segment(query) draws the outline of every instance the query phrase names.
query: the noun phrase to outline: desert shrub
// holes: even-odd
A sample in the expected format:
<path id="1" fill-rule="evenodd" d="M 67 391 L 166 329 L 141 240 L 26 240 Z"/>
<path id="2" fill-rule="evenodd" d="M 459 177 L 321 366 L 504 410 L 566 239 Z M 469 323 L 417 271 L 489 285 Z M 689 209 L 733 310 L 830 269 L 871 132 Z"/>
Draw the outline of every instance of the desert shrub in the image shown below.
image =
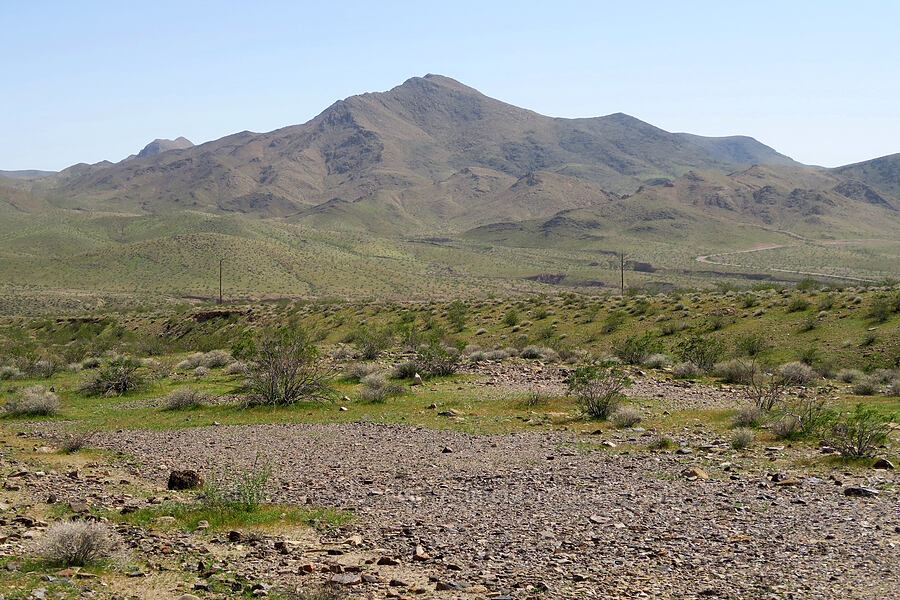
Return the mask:
<path id="1" fill-rule="evenodd" d="M 736 346 L 739 354 L 753 358 L 770 347 L 768 340 L 759 334 L 749 334 L 738 339 Z"/>
<path id="2" fill-rule="evenodd" d="M 739 359 L 735 359 L 714 364 L 714 374 L 728 383 L 743 384 L 749 383 L 756 374 L 756 367 L 754 363 L 750 361 Z"/>
<path id="3" fill-rule="evenodd" d="M 674 377 L 678 379 L 693 379 L 699 377 L 701 374 L 701 370 L 693 362 L 683 362 L 674 366 L 673 371 Z"/>
<path id="4" fill-rule="evenodd" d="M 462 332 L 465 328 L 468 316 L 467 315 L 467 306 L 460 300 L 454 300 L 449 306 L 447 312 L 447 319 L 452 326 L 455 332 Z"/>
<path id="5" fill-rule="evenodd" d="M 878 323 L 886 322 L 890 317 L 893 311 L 890 301 L 886 298 L 881 297 L 875 299 L 867 313 L 866 316 Z"/>
<path id="6" fill-rule="evenodd" d="M 344 374 L 344 377 L 349 380 L 359 381 L 372 374 L 378 369 L 377 365 L 364 362 L 357 362 L 348 366 L 348 367 Z"/>
<path id="7" fill-rule="evenodd" d="M 364 360 L 373 360 L 377 358 L 379 354 L 390 346 L 392 339 L 390 332 L 386 329 L 378 330 L 372 330 L 362 327 L 353 334 L 353 342 L 358 352 L 360 358 Z"/>
<path id="8" fill-rule="evenodd" d="M 532 311 L 532 316 L 535 321 L 546 319 L 550 314 L 546 307 L 537 307 Z"/>
<path id="9" fill-rule="evenodd" d="M 246 373 L 248 368 L 247 364 L 243 362 L 239 361 L 235 361 L 228 364 L 222 372 L 226 375 L 242 375 Z"/>
<path id="10" fill-rule="evenodd" d="M 330 355 L 334 360 L 341 361 L 353 359 L 356 355 L 356 351 L 351 347 L 342 345 L 337 348 L 331 351 Z"/>
<path id="11" fill-rule="evenodd" d="M 439 376 L 446 376 L 455 373 L 459 364 L 459 353 L 454 349 L 448 349 L 436 342 L 420 349 L 417 353 L 415 361 L 419 367 L 419 375 L 432 377 Z"/>
<path id="12" fill-rule="evenodd" d="M 799 323 L 798 328 L 798 332 L 806 332 L 811 331 L 815 329 L 818 323 L 818 316 L 810 314 Z"/>
<path id="13" fill-rule="evenodd" d="M 810 302 L 806 298 L 798 297 L 791 300 L 786 307 L 786 311 L 789 313 L 797 312 L 807 310 L 810 306 Z"/>
<path id="14" fill-rule="evenodd" d="M 391 378 L 404 379 L 410 379 L 417 373 L 419 373 L 420 365 L 414 359 L 409 361 L 405 361 L 395 366 L 391 373 Z"/>
<path id="15" fill-rule="evenodd" d="M 619 329 L 624 323 L 626 318 L 625 314 L 619 311 L 614 311 L 609 313 L 603 323 L 602 323 L 600 331 L 605 334 L 611 333 Z"/>
<path id="16" fill-rule="evenodd" d="M 653 438 L 648 445 L 648 448 L 654 450 L 665 450 L 674 446 L 674 442 L 669 438 L 661 435 Z"/>
<path id="17" fill-rule="evenodd" d="M 184 387 L 173 390 L 165 397 L 163 403 L 163 410 L 173 411 L 174 410 L 183 410 L 202 406 L 207 400 L 207 395 L 201 391 L 194 388 Z"/>
<path id="18" fill-rule="evenodd" d="M 223 350 L 213 350 L 202 355 L 199 366 L 209 369 L 223 367 L 233 362 L 234 360 L 230 354 Z"/>
<path id="19" fill-rule="evenodd" d="M 701 336 L 693 336 L 681 341 L 678 345 L 677 349 L 682 360 L 686 362 L 690 362 L 697 366 L 701 371 L 706 372 L 710 371 L 723 353 L 724 351 L 721 342 L 713 338 L 709 338 Z"/>
<path id="20" fill-rule="evenodd" d="M 524 406 L 532 408 L 538 406 L 545 404 L 549 399 L 549 397 L 537 390 L 531 389 L 525 396 L 522 403 Z"/>
<path id="21" fill-rule="evenodd" d="M 623 391 L 630 381 L 621 369 L 615 366 L 607 367 L 586 366 L 575 369 L 569 376 L 567 382 L 568 392 L 575 395 L 578 408 L 585 417 L 600 419 L 606 419 L 618 406 L 624 397 Z"/>
<path id="22" fill-rule="evenodd" d="M 891 381 L 888 385 L 886 392 L 887 395 L 893 397 L 900 397 L 900 377 Z"/>
<path id="23" fill-rule="evenodd" d="M 509 357 L 511 355 L 509 351 L 504 349 L 498 350 L 493 350 L 485 352 L 485 359 L 488 360 L 499 361 Z"/>
<path id="24" fill-rule="evenodd" d="M 176 371 L 186 371 L 197 367 L 192 365 L 190 361 L 184 360 L 177 363 L 175 367 Z"/>
<path id="25" fill-rule="evenodd" d="M 42 385 L 28 387 L 23 390 L 16 396 L 8 401 L 4 407 L 5 413 L 14 416 L 52 416 L 57 414 L 61 405 L 59 397 L 54 393 L 46 389 Z"/>
<path id="26" fill-rule="evenodd" d="M 65 434 L 59 441 L 59 447 L 62 452 L 66 454 L 71 454 L 86 447 L 93 436 L 93 432 L 89 431 L 76 431 Z"/>
<path id="27" fill-rule="evenodd" d="M 785 416 L 793 418 L 796 423 L 796 436 L 810 436 L 819 434 L 834 418 L 834 411 L 827 407 L 825 401 L 815 398 L 798 398 L 785 403 L 781 411 Z"/>
<path id="28" fill-rule="evenodd" d="M 504 324 L 509 327 L 513 327 L 517 325 L 521 322 L 521 317 L 519 312 L 516 309 L 512 308 L 505 313 L 503 320 Z"/>
<path id="29" fill-rule="evenodd" d="M 798 419 L 791 415 L 784 415 L 770 425 L 770 431 L 778 440 L 794 439 L 800 436 L 801 432 L 801 425 Z"/>
<path id="30" fill-rule="evenodd" d="M 860 378 L 864 376 L 863 372 L 857 369 L 841 369 L 837 374 L 837 379 L 843 382 L 848 383 L 852 383 L 856 381 Z"/>
<path id="31" fill-rule="evenodd" d="M 209 375 L 210 371 L 209 369 L 203 366 L 197 366 L 193 371 L 193 375 L 198 378 L 205 377 Z"/>
<path id="32" fill-rule="evenodd" d="M 713 314 L 708 317 L 707 322 L 708 327 L 710 331 L 717 331 L 723 329 L 728 323 L 728 321 L 724 315 L 720 314 Z"/>
<path id="33" fill-rule="evenodd" d="M 105 524 L 93 521 L 58 521 L 50 526 L 38 542 L 37 553 L 44 560 L 57 566 L 74 567 L 81 567 L 101 562 L 110 558 L 118 547 L 119 541 L 113 531 Z"/>
<path id="34" fill-rule="evenodd" d="M 737 427 L 742 427 L 744 428 L 757 426 L 762 422 L 765 417 L 765 413 L 754 404 L 743 406 L 738 408 L 732 418 L 732 424 Z"/>
<path id="35" fill-rule="evenodd" d="M 204 353 L 200 352 L 194 352 L 189 355 L 178 365 L 182 367 L 178 370 L 187 370 L 195 368 L 201 365 L 203 361 L 204 357 Z"/>
<path id="36" fill-rule="evenodd" d="M 469 353 L 467 353 L 467 357 L 470 362 L 482 362 L 487 360 L 487 353 L 483 350 L 479 350 Z"/>
<path id="37" fill-rule="evenodd" d="M 678 332 L 683 331 L 687 328 L 687 324 L 682 321 L 669 321 L 663 322 L 660 326 L 660 336 L 669 336 L 673 334 Z"/>
<path id="38" fill-rule="evenodd" d="M 120 395 L 139 388 L 145 383 L 138 371 L 141 366 L 140 362 L 129 356 L 120 355 L 112 359 L 102 366 L 93 378 L 84 383 L 81 388 L 82 392 L 89 395 Z"/>
<path id="39" fill-rule="evenodd" d="M 642 414 L 640 410 L 632 406 L 622 405 L 615 409 L 609 418 L 611 422 L 615 427 L 620 429 L 625 428 L 632 427 L 642 420 Z"/>
<path id="40" fill-rule="evenodd" d="M 19 369 L 13 366 L 2 366 L 0 369 L 0 381 L 5 380 L 21 378 L 24 374 Z"/>
<path id="41" fill-rule="evenodd" d="M 272 472 L 272 466 L 268 459 L 258 453 L 252 464 L 242 468 L 231 465 L 227 466 L 224 471 L 220 472 L 213 470 L 205 480 L 202 497 L 205 502 L 214 506 L 226 506 L 249 512 L 257 509 L 260 505 L 268 500 L 270 495 L 269 482 Z"/>
<path id="42" fill-rule="evenodd" d="M 782 364 L 778 369 L 778 375 L 783 382 L 788 385 L 807 385 L 817 379 L 818 375 L 813 368 L 804 362 L 796 361 Z"/>
<path id="43" fill-rule="evenodd" d="M 881 414 L 876 410 L 860 403 L 855 406 L 853 411 L 837 418 L 830 429 L 830 434 L 828 438 L 832 446 L 844 456 L 856 458 L 873 456 L 877 450 L 878 446 L 886 442 L 890 433 L 889 418 Z"/>
<path id="44" fill-rule="evenodd" d="M 381 403 L 392 397 L 401 395 L 406 391 L 404 387 L 398 384 L 388 381 L 382 374 L 372 373 L 362 378 L 360 388 L 358 391 L 358 399 L 363 402 L 374 403 Z"/>
<path id="45" fill-rule="evenodd" d="M 249 355 L 247 387 L 249 393 L 245 401 L 248 406 L 261 405 L 279 406 L 292 404 L 302 400 L 311 401 L 332 401 L 337 394 L 332 385 L 333 373 L 321 364 L 316 350 L 303 331 L 292 331 L 267 332 L 247 351 Z"/>
<path id="46" fill-rule="evenodd" d="M 279 593 L 278 597 L 284 600 L 345 600 L 349 597 L 342 591 L 332 586 L 323 586 L 306 587 L 302 589 L 298 589 Z"/>
<path id="47" fill-rule="evenodd" d="M 554 362 L 558 360 L 559 356 L 556 351 L 551 348 L 537 346 L 535 345 L 529 345 L 522 349 L 519 354 L 520 357 L 528 359 L 541 359 L 550 362 Z"/>
<path id="48" fill-rule="evenodd" d="M 614 354 L 624 362 L 628 364 L 639 365 L 649 356 L 658 352 L 662 349 L 659 341 L 649 334 L 641 336 L 630 336 L 621 340 L 613 346 L 612 350 Z"/>
<path id="49" fill-rule="evenodd" d="M 643 365 L 648 368 L 655 369 L 661 369 L 667 367 L 671 363 L 671 359 L 667 355 L 659 353 L 654 353 L 649 356 L 643 361 Z"/>
<path id="50" fill-rule="evenodd" d="M 852 390 L 855 395 L 867 396 L 876 394 L 879 389 L 879 382 L 874 376 L 863 376 L 855 381 L 852 386 Z"/>
<path id="51" fill-rule="evenodd" d="M 780 377 L 773 376 L 761 373 L 759 373 L 752 378 L 744 389 L 744 394 L 758 410 L 766 412 L 773 410 L 783 399 L 785 388 L 785 384 Z"/>
<path id="52" fill-rule="evenodd" d="M 895 369 L 880 368 L 872 372 L 872 376 L 881 384 L 885 384 L 889 383 L 900 376 L 900 372 Z"/>
<path id="53" fill-rule="evenodd" d="M 732 433 L 730 444 L 732 448 L 738 450 L 747 448 L 752 444 L 755 438 L 755 432 L 751 429 L 742 426 L 741 428 L 735 429 Z"/>

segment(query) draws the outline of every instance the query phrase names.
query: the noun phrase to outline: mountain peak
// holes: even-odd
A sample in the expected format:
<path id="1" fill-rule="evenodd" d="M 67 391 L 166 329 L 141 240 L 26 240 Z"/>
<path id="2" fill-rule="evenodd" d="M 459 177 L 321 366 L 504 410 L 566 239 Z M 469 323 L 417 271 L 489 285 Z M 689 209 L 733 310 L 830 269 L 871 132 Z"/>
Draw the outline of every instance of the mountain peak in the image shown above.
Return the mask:
<path id="1" fill-rule="evenodd" d="M 146 145 L 136 156 L 140 158 L 151 156 L 170 150 L 179 150 L 192 147 L 194 144 L 185 137 L 181 136 L 173 140 L 158 138 Z"/>

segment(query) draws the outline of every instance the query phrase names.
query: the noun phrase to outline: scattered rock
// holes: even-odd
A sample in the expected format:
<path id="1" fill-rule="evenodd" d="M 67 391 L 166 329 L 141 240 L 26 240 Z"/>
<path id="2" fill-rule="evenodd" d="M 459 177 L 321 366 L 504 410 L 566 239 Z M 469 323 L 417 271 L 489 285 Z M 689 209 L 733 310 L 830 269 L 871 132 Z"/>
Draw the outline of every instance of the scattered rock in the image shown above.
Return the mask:
<path id="1" fill-rule="evenodd" d="M 856 497 L 873 497 L 878 496 L 880 492 L 876 489 L 865 487 L 848 487 L 843 492 L 845 496 Z"/>
<path id="2" fill-rule="evenodd" d="M 886 470 L 894 470 L 895 468 L 893 463 L 887 459 L 883 458 L 878 458 L 872 466 L 873 469 Z"/>
<path id="3" fill-rule="evenodd" d="M 681 473 L 689 480 L 695 480 L 700 479 L 705 480 L 709 479 L 709 474 L 704 470 L 698 467 L 691 467 L 684 469 Z"/>

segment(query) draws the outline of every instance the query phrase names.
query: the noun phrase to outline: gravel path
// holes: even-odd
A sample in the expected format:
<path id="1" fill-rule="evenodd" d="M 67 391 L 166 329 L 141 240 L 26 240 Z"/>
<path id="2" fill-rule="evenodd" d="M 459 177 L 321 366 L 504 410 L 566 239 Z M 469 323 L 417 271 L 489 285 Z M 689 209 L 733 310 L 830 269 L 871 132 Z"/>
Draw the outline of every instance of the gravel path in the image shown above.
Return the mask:
<path id="1" fill-rule="evenodd" d="M 895 486 L 885 485 L 877 498 L 850 498 L 841 493 L 848 484 L 897 484 L 894 472 L 868 471 L 836 481 L 788 476 L 788 484 L 774 482 L 763 472 L 753 472 L 760 458 L 724 458 L 719 447 L 686 455 L 663 453 L 648 455 L 578 452 L 574 437 L 543 432 L 487 436 L 372 423 L 314 425 L 268 425 L 194 428 L 175 431 L 122 431 L 103 435 L 99 445 L 135 455 L 135 473 L 162 484 L 171 468 L 219 469 L 231 461 L 248 463 L 260 452 L 271 458 L 280 487 L 277 500 L 300 502 L 307 496 L 312 503 L 352 509 L 358 517 L 351 527 L 362 536 L 364 547 L 379 548 L 410 561 L 419 544 L 430 557 L 414 564 L 414 584 L 448 580 L 462 582 L 447 598 L 640 598 L 900 598 L 900 498 Z M 686 467 L 703 467 L 712 478 L 688 481 L 681 473 Z M 364 591 L 364 583 L 356 592 L 379 598 L 393 592 L 387 584 Z M 353 534 L 345 528 L 334 536 Z"/>

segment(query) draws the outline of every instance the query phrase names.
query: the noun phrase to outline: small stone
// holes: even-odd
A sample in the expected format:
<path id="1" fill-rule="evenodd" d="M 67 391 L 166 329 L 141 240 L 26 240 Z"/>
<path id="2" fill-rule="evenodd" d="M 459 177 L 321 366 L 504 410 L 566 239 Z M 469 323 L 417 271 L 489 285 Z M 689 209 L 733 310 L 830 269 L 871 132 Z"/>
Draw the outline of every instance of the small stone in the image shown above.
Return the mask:
<path id="1" fill-rule="evenodd" d="M 126 574 L 127 577 L 131 578 L 135 578 L 144 577 L 145 575 L 146 574 L 139 570 L 134 570 L 136 571 L 131 571 L 127 573 Z"/>
<path id="2" fill-rule="evenodd" d="M 72 512 L 77 514 L 81 514 L 89 512 L 89 507 L 86 502 L 78 501 L 74 501 L 69 503 L 69 507 Z"/>
<path id="3" fill-rule="evenodd" d="M 442 449 L 442 453 L 453 453 L 453 450 L 449 447 L 445 447 Z"/>
<path id="4" fill-rule="evenodd" d="M 197 596 L 192 594 L 187 594 L 187 593 L 180 596 L 179 596 L 177 600 L 199 600 L 201 599 Z"/>
<path id="5" fill-rule="evenodd" d="M 387 556 L 383 556 L 378 559 L 376 564 L 380 566 L 396 566 L 400 564 L 400 561 L 394 558 Z"/>
<path id="6" fill-rule="evenodd" d="M 176 518 L 172 516 L 160 516 L 155 519 L 155 522 L 159 524 L 173 524 L 176 522 Z"/>
<path id="7" fill-rule="evenodd" d="M 678 448 L 675 453 L 679 455 L 685 455 L 692 454 L 693 450 L 690 448 L 681 447 L 683 448 Z"/>
<path id="8" fill-rule="evenodd" d="M 391 579 L 389 583 L 390 586 L 395 587 L 409 587 L 409 584 L 401 580 L 397 579 Z"/>
<path id="9" fill-rule="evenodd" d="M 202 520 L 197 523 L 197 527 L 195 527 L 199 530 L 205 530 L 209 529 L 210 525 L 208 521 L 204 520 Z"/>
<path id="10" fill-rule="evenodd" d="M 691 467 L 683 470 L 682 473 L 687 479 L 692 480 L 700 479 L 704 480 L 709 479 L 709 474 L 701 468 L 697 467 Z"/>
<path id="11" fill-rule="evenodd" d="M 440 411 L 438 414 L 439 416 L 454 417 L 459 415 L 459 412 L 453 409 L 446 409 L 448 410 Z"/>
<path id="12" fill-rule="evenodd" d="M 301 573 L 312 573 L 316 571 L 316 566 L 312 563 L 305 563 L 300 566 L 298 570 Z"/>
<path id="13" fill-rule="evenodd" d="M 342 573 L 338 574 L 335 574 L 328 578 L 331 583 L 341 585 L 353 585 L 361 583 L 362 580 L 360 576 L 355 574 L 349 573 Z"/>
<path id="14" fill-rule="evenodd" d="M 233 530 L 228 532 L 227 537 L 229 541 L 235 543 L 241 541 L 243 535 L 238 531 Z"/>
<path id="15" fill-rule="evenodd" d="M 417 386 L 419 385 L 423 385 L 423 381 L 422 378 L 419 373 L 415 373 L 413 377 L 413 380 L 411 385 Z"/>

